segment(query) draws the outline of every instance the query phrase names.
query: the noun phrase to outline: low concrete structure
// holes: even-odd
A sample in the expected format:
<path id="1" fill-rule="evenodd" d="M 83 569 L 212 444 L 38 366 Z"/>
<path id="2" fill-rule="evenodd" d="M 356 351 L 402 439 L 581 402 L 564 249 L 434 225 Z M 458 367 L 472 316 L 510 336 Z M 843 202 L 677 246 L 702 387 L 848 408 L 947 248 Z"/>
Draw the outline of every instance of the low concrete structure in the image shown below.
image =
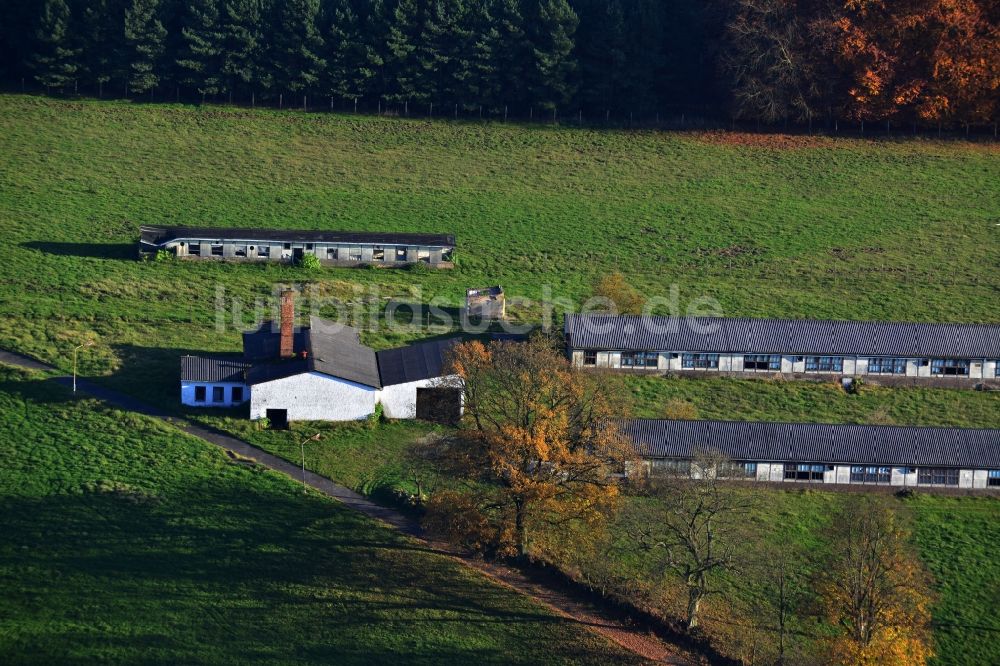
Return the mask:
<path id="1" fill-rule="evenodd" d="M 502 286 L 496 286 L 480 289 L 466 289 L 466 313 L 470 319 L 493 320 L 501 320 L 505 318 L 505 296 Z"/>
<path id="2" fill-rule="evenodd" d="M 250 397 L 245 375 L 251 364 L 239 357 L 210 357 L 182 356 L 181 361 L 181 402 L 185 405 L 197 407 L 233 407 L 245 403 Z"/>
<path id="3" fill-rule="evenodd" d="M 567 315 L 564 328 L 568 355 L 577 366 L 618 369 L 625 371 L 689 374 L 716 373 L 746 376 L 775 374 L 790 377 L 863 377 L 876 383 L 933 383 L 945 386 L 970 386 L 970 382 L 1000 387 L 1000 326 L 994 325 L 724 318 L 693 319 L 623 315 Z"/>
<path id="4" fill-rule="evenodd" d="M 399 419 L 422 418 L 433 420 L 451 420 L 461 411 L 460 396 L 456 390 L 446 396 L 454 408 L 441 417 L 440 392 L 446 391 L 445 356 L 456 339 L 435 340 L 377 352 L 361 343 L 356 329 L 312 316 L 307 327 L 295 328 L 293 292 L 282 293 L 281 318 L 277 325 L 270 322 L 243 336 L 244 353 L 242 358 L 224 358 L 182 357 L 181 398 L 185 405 L 227 407 L 250 401 L 250 419 L 267 418 L 278 427 L 291 421 L 310 420 L 342 421 L 368 418 L 380 404 L 386 417 Z"/>
<path id="5" fill-rule="evenodd" d="M 425 234 L 259 229 L 141 226 L 140 231 L 139 253 L 145 256 L 164 250 L 184 259 L 244 261 L 296 261 L 307 255 L 316 256 L 322 264 L 344 266 L 370 265 L 384 267 L 398 267 L 421 263 L 437 268 L 450 268 L 454 266 L 452 259 L 455 243 L 454 236 L 443 234 Z"/>
<path id="6" fill-rule="evenodd" d="M 725 469 L 710 471 L 728 478 L 754 481 L 913 487 L 935 487 L 981 490 L 993 488 L 1000 492 L 1000 429 L 929 428 L 888 426 L 636 419 L 622 423 L 622 432 L 631 439 L 651 475 L 677 473 L 697 476 L 706 473 L 692 462 L 700 451 L 718 452 L 729 461 Z"/>

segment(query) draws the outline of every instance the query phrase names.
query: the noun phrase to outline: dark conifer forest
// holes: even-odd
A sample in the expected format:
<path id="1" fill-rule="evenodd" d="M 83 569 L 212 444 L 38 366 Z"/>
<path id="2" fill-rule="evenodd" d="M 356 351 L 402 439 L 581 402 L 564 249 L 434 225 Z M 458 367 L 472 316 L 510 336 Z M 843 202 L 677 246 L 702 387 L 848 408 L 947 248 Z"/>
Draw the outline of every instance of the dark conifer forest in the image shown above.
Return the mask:
<path id="1" fill-rule="evenodd" d="M 746 121 L 828 123 L 833 119 L 953 125 L 996 122 L 1000 95 L 1000 3 L 996 0 L 341 0 L 6 0 L 0 7 L 0 79 L 6 89 L 140 99 L 280 104 L 390 110 L 408 114 L 550 117 L 624 118 L 685 111 Z"/>

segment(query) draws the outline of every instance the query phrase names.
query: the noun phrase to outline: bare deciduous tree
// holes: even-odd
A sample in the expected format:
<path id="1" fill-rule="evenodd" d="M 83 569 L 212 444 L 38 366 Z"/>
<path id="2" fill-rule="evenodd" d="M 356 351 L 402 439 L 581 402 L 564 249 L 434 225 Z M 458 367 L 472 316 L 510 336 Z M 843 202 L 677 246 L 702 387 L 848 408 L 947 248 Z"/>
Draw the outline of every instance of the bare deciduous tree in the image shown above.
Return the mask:
<path id="1" fill-rule="evenodd" d="M 653 501 L 633 518 L 631 530 L 635 543 L 645 552 L 658 555 L 653 565 L 660 576 L 676 575 L 683 583 L 687 593 L 686 625 L 690 631 L 699 625 L 701 604 L 708 595 L 722 592 L 714 583 L 715 576 L 724 571 L 737 569 L 741 563 L 739 548 L 747 519 L 754 509 L 755 501 L 751 492 L 723 479 L 729 464 L 725 457 L 715 452 L 702 451 L 695 455 L 690 470 L 651 480 L 648 490 Z"/>

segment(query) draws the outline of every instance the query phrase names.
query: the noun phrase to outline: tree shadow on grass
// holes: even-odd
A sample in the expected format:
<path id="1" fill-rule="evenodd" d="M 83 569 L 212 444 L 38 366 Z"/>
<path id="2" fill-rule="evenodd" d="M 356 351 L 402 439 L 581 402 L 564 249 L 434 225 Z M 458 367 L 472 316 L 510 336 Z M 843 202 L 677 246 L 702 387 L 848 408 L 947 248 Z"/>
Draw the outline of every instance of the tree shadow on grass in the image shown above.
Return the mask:
<path id="1" fill-rule="evenodd" d="M 19 244 L 23 247 L 58 256 L 70 256 L 116 260 L 136 260 L 138 256 L 135 244 L 111 243 L 79 243 L 61 242 L 31 241 Z"/>
<path id="2" fill-rule="evenodd" d="M 213 470 L 155 470 L 149 479 L 118 479 L 118 484 L 82 484 L 76 493 L 35 498 L 8 497 L 0 501 L 0 562 L 12 583 L 0 605 L 24 630 L 14 650 L 33 659 L 110 657 L 130 662 L 215 663 L 305 661 L 320 663 L 481 661 L 534 662 L 567 657 L 597 663 L 617 655 L 593 640 L 570 640 L 582 630 L 543 611 L 512 592 L 470 574 L 449 559 L 410 548 L 411 541 L 325 499 L 299 495 L 285 481 L 253 469 L 223 465 L 210 479 L 177 484 L 173 475 L 212 474 Z"/>

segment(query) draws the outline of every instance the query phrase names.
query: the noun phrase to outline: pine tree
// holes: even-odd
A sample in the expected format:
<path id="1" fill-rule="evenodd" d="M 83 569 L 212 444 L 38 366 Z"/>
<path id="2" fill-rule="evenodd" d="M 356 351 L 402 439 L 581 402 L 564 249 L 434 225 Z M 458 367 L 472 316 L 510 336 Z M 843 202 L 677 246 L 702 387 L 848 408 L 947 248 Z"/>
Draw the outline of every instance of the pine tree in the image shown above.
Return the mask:
<path id="1" fill-rule="evenodd" d="M 623 10 L 619 0 L 590 0 L 575 3 L 580 20 L 579 29 L 576 36 L 576 48 L 575 55 L 579 64 L 579 103 L 584 110 L 592 114 L 603 114 L 609 110 L 618 111 L 621 100 L 621 87 L 629 68 L 637 67 L 639 63 L 626 63 L 626 45 L 628 41 L 625 31 Z M 637 35 L 631 35 L 629 39 L 637 39 Z"/>
<path id="2" fill-rule="evenodd" d="M 90 0 L 83 9 L 80 35 L 83 54 L 83 67 L 88 80 L 97 84 L 99 96 L 103 96 L 103 86 L 112 79 L 119 67 L 119 60 L 123 57 L 124 47 L 124 8 L 119 0 Z"/>
<path id="3" fill-rule="evenodd" d="M 362 84 L 361 95 L 367 97 L 381 97 L 388 93 L 390 76 L 388 65 L 392 59 L 388 38 L 391 23 L 390 12 L 385 0 L 361 0 L 358 13 L 359 25 L 359 32 L 361 39 L 361 58 L 358 72 L 359 80 Z"/>
<path id="4" fill-rule="evenodd" d="M 303 92 L 313 89 L 318 82 L 326 64 L 322 57 L 324 45 L 317 23 L 319 8 L 319 0 L 281 0 L 278 7 L 276 23 L 273 27 L 273 61 L 277 87 L 292 92 Z"/>
<path id="5" fill-rule="evenodd" d="M 180 74 L 180 83 L 195 89 L 204 96 L 218 94 L 225 89 L 223 66 L 224 66 L 223 42 L 218 9 L 215 0 L 186 0 L 183 15 L 181 33 L 182 37 L 181 48 L 176 61 Z"/>
<path id="6" fill-rule="evenodd" d="M 526 34 L 520 0 L 493 0 L 490 10 L 490 28 L 483 34 L 479 48 L 483 60 L 478 61 L 480 86 L 483 90 L 484 101 L 497 111 L 511 107 L 522 109 L 528 105 L 527 76 L 532 60 L 532 50 Z"/>
<path id="7" fill-rule="evenodd" d="M 36 32 L 37 44 L 31 60 L 36 80 L 47 88 L 63 88 L 73 83 L 79 75 L 80 63 L 80 49 L 75 48 L 71 34 L 71 20 L 70 9 L 64 0 L 45 0 Z"/>
<path id="8" fill-rule="evenodd" d="M 156 87 L 160 81 L 159 64 L 164 51 L 166 31 L 157 15 L 160 5 L 159 0 L 132 0 L 125 13 L 124 22 L 124 33 L 125 41 L 123 57 L 120 63 L 130 91 L 140 93 L 148 91 Z"/>
<path id="9" fill-rule="evenodd" d="M 344 99 L 355 99 L 363 95 L 373 72 L 367 66 L 367 54 L 366 45 L 362 38 L 360 20 L 352 5 L 351 0 L 332 0 L 325 17 L 326 31 L 324 38 L 327 67 L 324 79 L 326 88 L 331 95 Z"/>
<path id="10" fill-rule="evenodd" d="M 416 50 L 421 34 L 421 13 L 415 0 L 399 0 L 393 12 L 387 39 L 388 51 L 386 63 L 386 99 L 401 104 L 415 99 L 418 95 L 416 76 L 420 65 Z"/>
<path id="11" fill-rule="evenodd" d="M 421 98 L 451 105 L 472 102 L 468 98 L 472 72 L 472 47 L 474 43 L 472 29 L 468 22 L 468 14 L 462 0 L 431 0 L 424 18 L 419 42 L 415 54 L 419 67 L 417 71 L 417 86 Z"/>
<path id="12" fill-rule="evenodd" d="M 573 57 L 574 36 L 579 20 L 566 0 L 538 0 L 535 13 L 530 24 L 529 36 L 532 47 L 532 70 L 530 74 L 530 93 L 533 103 L 551 111 L 567 103 L 575 91 L 574 75 L 577 63 Z"/>
<path id="13" fill-rule="evenodd" d="M 261 0 L 227 0 L 220 17 L 220 33 L 223 57 L 221 69 L 228 90 L 233 91 L 240 88 L 253 90 L 257 85 L 262 87 L 261 64 L 263 48 L 263 9 Z"/>

